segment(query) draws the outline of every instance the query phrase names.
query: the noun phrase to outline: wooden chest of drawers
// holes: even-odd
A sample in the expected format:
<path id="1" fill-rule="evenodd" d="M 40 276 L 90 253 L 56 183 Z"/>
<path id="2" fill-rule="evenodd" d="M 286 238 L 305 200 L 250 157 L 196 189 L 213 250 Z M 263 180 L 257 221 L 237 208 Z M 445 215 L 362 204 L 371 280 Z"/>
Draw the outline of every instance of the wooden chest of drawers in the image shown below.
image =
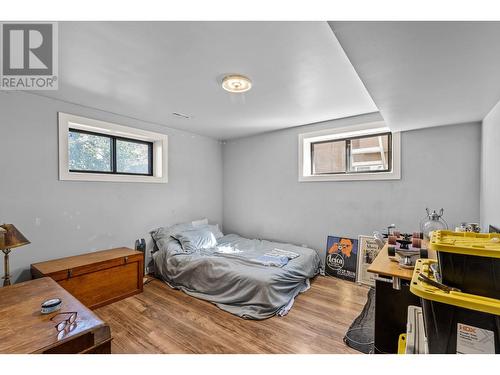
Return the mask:
<path id="1" fill-rule="evenodd" d="M 94 309 L 133 295 L 143 291 L 144 257 L 142 252 L 126 248 L 117 248 L 43 262 L 31 265 L 32 278 L 50 277 L 89 308 Z"/>

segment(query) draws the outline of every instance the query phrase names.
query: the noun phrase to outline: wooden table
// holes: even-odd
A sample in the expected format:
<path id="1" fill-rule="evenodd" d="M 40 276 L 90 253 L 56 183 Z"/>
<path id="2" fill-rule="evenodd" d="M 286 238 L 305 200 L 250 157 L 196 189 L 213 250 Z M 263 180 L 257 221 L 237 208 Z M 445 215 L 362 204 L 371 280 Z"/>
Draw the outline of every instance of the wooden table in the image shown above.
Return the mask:
<path id="1" fill-rule="evenodd" d="M 400 267 L 398 262 L 393 261 L 389 258 L 387 250 L 388 246 L 387 243 L 379 253 L 367 270 L 369 272 L 383 276 L 389 276 L 387 277 L 397 278 L 405 280 L 411 280 L 413 273 L 413 269 L 409 269 Z M 436 253 L 432 250 L 428 250 L 429 256 L 431 258 L 436 259 Z M 424 240 L 424 245 L 427 246 L 427 244 Z"/>
<path id="2" fill-rule="evenodd" d="M 111 353 L 111 335 L 109 326 L 90 310 L 83 305 L 79 301 L 50 278 L 46 277 L 17 284 L 8 287 L 0 288 L 0 353 L 22 354 L 35 353 Z M 71 330 L 58 333 L 54 325 L 64 318 L 51 321 L 50 318 L 60 312 L 72 312 L 77 311 L 76 323 Z M 63 302 L 60 311 L 45 315 L 40 313 L 41 303 L 52 298 L 60 298 Z"/>
<path id="3" fill-rule="evenodd" d="M 420 306 L 420 299 L 409 291 L 409 284 L 413 274 L 413 269 L 408 269 L 400 267 L 398 262 L 393 261 L 389 258 L 386 244 L 369 267 L 367 271 L 377 275 L 375 285 L 376 290 L 375 299 L 375 353 L 397 353 L 398 338 L 400 334 L 406 332 L 407 316 L 408 305 Z M 428 250 L 429 258 L 437 258 L 434 251 Z M 428 244 L 424 242 L 424 248 Z"/>

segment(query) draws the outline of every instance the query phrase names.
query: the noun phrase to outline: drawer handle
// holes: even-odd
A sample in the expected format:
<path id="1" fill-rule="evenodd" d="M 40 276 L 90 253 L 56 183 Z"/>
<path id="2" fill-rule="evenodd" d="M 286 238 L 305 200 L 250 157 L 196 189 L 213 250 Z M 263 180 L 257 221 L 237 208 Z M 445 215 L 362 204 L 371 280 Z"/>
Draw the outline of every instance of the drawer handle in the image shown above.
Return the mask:
<path id="1" fill-rule="evenodd" d="M 67 274 L 68 278 L 68 279 L 72 277 L 73 271 L 72 273 L 72 269 L 69 269 L 68 272 L 68 276 Z"/>
<path id="2" fill-rule="evenodd" d="M 124 258 L 124 262 L 127 263 L 128 261 L 128 256 L 125 256 Z"/>

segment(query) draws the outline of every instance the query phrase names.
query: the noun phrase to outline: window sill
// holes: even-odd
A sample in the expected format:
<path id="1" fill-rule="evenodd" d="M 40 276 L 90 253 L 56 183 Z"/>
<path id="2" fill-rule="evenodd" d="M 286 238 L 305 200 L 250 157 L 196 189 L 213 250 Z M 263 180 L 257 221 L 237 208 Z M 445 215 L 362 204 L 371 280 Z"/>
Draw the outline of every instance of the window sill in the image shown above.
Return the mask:
<path id="1" fill-rule="evenodd" d="M 298 182 L 310 182 L 333 181 L 363 181 L 386 180 L 397 180 L 401 179 L 400 171 L 395 171 L 391 172 L 364 173 L 348 174 L 322 175 L 300 176 Z"/>
<path id="2" fill-rule="evenodd" d="M 68 172 L 60 172 L 60 180 L 67 181 L 83 181 L 106 182 L 120 182 L 143 183 L 167 183 L 167 177 L 161 177 L 138 175 L 126 175 L 110 174 L 90 173 Z"/>

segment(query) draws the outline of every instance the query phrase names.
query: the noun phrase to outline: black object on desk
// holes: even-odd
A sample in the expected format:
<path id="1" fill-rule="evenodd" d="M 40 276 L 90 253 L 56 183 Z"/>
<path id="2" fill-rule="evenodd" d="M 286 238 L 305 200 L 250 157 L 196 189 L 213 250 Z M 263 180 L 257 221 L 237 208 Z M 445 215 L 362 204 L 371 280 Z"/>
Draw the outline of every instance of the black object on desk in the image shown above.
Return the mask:
<path id="1" fill-rule="evenodd" d="M 393 288 L 392 278 L 379 276 L 376 281 L 375 302 L 375 354 L 396 354 L 398 349 L 398 339 L 400 334 L 406 332 L 407 328 L 407 322 L 408 306 L 412 305 L 417 306 L 421 306 L 420 298 L 411 293 L 409 289 L 410 281 L 406 280 L 401 280 L 401 286 L 399 290 Z"/>

